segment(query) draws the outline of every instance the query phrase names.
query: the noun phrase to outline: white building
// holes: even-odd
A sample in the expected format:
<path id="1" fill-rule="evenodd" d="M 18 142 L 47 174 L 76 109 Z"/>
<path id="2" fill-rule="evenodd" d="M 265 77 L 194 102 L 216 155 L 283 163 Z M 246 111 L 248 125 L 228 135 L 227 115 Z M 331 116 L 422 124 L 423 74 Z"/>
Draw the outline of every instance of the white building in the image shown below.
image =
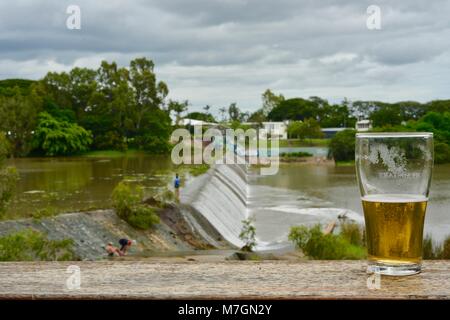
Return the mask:
<path id="1" fill-rule="evenodd" d="M 368 131 L 372 129 L 372 121 L 367 119 L 365 119 L 357 121 L 355 127 L 357 131 L 361 132 Z"/>
<path id="2" fill-rule="evenodd" d="M 286 121 L 282 122 L 262 122 L 261 125 L 259 133 L 259 138 L 261 139 L 265 139 L 267 138 L 267 134 L 271 134 L 273 138 L 274 137 L 278 137 L 280 139 L 287 139 L 288 137 L 287 133 L 287 129 L 289 122 L 290 121 Z M 253 122 L 247 122 L 242 124 L 246 125 L 255 126 L 259 123 Z"/>
<path id="3" fill-rule="evenodd" d="M 325 137 L 326 139 L 334 137 L 337 133 L 345 130 L 352 129 L 350 128 L 337 127 L 335 128 L 322 128 L 321 130 L 324 135 L 324 139 Z"/>
<path id="4" fill-rule="evenodd" d="M 189 126 L 187 125 L 194 126 L 213 126 L 217 125 L 217 123 L 213 123 L 200 120 L 185 118 L 181 119 L 180 118 L 179 125 L 184 126 Z"/>

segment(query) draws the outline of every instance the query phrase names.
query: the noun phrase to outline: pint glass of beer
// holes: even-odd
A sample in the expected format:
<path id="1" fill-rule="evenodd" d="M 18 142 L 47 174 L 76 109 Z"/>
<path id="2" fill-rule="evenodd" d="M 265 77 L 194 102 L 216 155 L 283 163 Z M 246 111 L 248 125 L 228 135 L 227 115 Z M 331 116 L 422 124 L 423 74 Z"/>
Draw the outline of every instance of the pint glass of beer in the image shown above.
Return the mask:
<path id="1" fill-rule="evenodd" d="M 401 133 L 357 133 L 356 138 L 356 165 L 357 177 L 362 199 L 365 220 L 366 240 L 368 252 L 368 272 L 395 276 L 400 275 L 409 275 L 421 272 L 422 248 L 424 221 L 427 204 L 433 164 L 433 133 L 403 132 Z"/>

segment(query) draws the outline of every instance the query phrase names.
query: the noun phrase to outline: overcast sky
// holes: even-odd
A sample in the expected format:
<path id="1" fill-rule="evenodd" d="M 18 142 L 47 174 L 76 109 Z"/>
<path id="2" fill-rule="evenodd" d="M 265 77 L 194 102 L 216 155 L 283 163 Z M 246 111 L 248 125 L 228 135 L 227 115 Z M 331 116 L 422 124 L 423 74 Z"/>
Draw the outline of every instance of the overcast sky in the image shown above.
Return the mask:
<path id="1" fill-rule="evenodd" d="M 196 109 L 208 104 L 216 110 L 235 101 L 242 110 L 255 110 L 261 106 L 261 93 L 268 88 L 287 97 L 307 97 L 317 95 L 335 102 L 344 98 L 387 101 L 410 100 L 428 101 L 434 99 L 450 98 L 450 0 L 345 1 L 331 0 L 145 0 L 74 0 L 70 1 L 54 0 L 0 0 L 0 78 L 22 78 L 39 79 L 49 71 L 69 70 L 75 66 L 97 68 L 101 60 L 117 61 L 121 65 L 128 65 L 129 59 L 145 56 L 155 61 L 158 79 L 165 81 L 170 88 L 170 99 L 188 99 Z M 66 10 L 69 4 L 77 4 L 81 10 L 81 30 L 69 30 L 66 26 Z M 381 30 L 369 30 L 366 25 L 367 7 L 372 4 L 381 7 Z"/>

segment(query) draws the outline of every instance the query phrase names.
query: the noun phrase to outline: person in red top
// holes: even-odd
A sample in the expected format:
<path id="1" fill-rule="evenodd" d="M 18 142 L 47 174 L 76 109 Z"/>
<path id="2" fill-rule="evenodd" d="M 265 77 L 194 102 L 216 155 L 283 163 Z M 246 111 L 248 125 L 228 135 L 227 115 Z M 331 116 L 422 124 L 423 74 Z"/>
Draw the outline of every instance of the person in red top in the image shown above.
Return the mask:
<path id="1" fill-rule="evenodd" d="M 121 245 L 120 251 L 122 256 L 123 255 L 126 255 L 127 251 L 131 245 L 136 243 L 136 241 L 134 240 L 129 240 L 125 238 L 123 238 L 119 240 L 119 244 Z"/>

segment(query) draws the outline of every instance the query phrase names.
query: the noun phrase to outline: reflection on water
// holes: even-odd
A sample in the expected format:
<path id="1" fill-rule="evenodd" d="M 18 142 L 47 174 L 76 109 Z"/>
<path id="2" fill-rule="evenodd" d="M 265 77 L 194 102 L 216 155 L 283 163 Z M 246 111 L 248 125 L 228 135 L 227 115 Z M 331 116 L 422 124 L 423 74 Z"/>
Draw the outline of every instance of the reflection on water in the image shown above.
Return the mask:
<path id="1" fill-rule="evenodd" d="M 359 191 L 356 182 L 355 170 L 353 166 L 337 167 L 333 165 L 321 165 L 290 164 L 281 166 L 277 175 L 260 177 L 253 183 L 259 186 L 265 186 L 273 188 L 281 188 L 277 191 L 265 192 L 260 198 L 277 200 L 277 196 L 270 196 L 275 193 L 285 197 L 282 201 L 287 208 L 283 211 L 294 211 L 299 208 L 298 199 L 302 198 L 309 199 L 309 205 L 333 208 L 343 208 L 359 214 L 362 220 L 362 209 Z M 425 233 L 431 233 L 435 239 L 440 241 L 450 234 L 450 165 L 439 165 L 434 168 L 430 197 L 425 223 Z M 321 221 L 320 216 L 316 216 L 315 220 L 305 216 L 301 222 Z M 277 216 L 275 223 L 284 223 Z M 256 220 L 262 209 L 257 209 Z M 273 220 L 274 215 L 265 218 Z M 330 217 L 334 213 L 330 212 Z M 289 217 L 285 219 L 293 219 Z"/>
<path id="2" fill-rule="evenodd" d="M 65 158 L 25 158 L 9 160 L 9 165 L 15 166 L 18 170 L 20 177 L 17 187 L 17 195 L 9 210 L 9 214 L 17 214 L 26 217 L 36 210 L 47 206 L 51 206 L 63 211 L 76 210 L 99 207 L 110 207 L 110 196 L 113 189 L 122 179 L 139 180 L 147 189 L 149 194 L 157 188 L 164 186 L 169 182 L 173 173 L 170 157 L 162 156 L 136 155 L 131 157 L 103 158 L 73 157 Z"/>

